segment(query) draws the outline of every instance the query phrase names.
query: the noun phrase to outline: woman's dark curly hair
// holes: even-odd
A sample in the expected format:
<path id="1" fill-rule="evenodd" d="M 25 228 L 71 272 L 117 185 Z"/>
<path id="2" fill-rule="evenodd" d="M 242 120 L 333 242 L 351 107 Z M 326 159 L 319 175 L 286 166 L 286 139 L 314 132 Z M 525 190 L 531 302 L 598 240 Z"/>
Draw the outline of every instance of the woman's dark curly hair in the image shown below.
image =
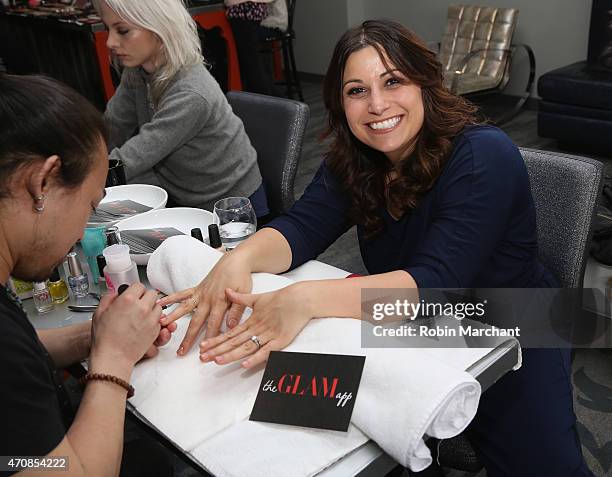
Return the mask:
<path id="1" fill-rule="evenodd" d="M 461 97 L 451 94 L 443 84 L 443 69 L 434 52 L 428 49 L 421 39 L 399 23 L 387 20 L 367 21 L 347 31 L 341 38 L 335 48 L 324 82 L 324 100 L 328 115 L 328 128 L 323 137 L 332 137 L 331 147 L 326 156 L 327 165 L 351 197 L 350 219 L 355 223 L 363 225 L 368 238 L 382 231 L 383 221 L 380 215 L 380 209 L 388 204 L 395 211 L 405 212 L 416 207 L 422 196 L 430 190 L 441 173 L 452 150 L 452 139 L 469 124 L 477 123 L 477 107 Z M 349 129 L 343 106 L 343 78 L 345 66 L 351 54 L 369 46 L 374 47 L 389 70 L 396 69 L 421 88 L 424 111 L 424 123 L 416 139 L 413 153 L 396 166 L 397 177 L 385 184 L 393 166 L 384 154 L 366 145 L 357 139 Z"/>

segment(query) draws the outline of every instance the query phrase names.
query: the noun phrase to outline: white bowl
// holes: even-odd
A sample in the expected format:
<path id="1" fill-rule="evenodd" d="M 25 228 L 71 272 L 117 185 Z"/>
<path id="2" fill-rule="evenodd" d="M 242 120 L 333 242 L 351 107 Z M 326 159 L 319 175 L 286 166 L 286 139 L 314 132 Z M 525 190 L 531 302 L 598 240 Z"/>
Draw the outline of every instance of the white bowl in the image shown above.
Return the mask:
<path id="1" fill-rule="evenodd" d="M 144 184 L 130 184 L 111 187 L 106 188 L 106 194 L 100 203 L 106 203 L 121 200 L 132 200 L 149 207 L 153 210 L 163 209 L 166 205 L 168 198 L 167 192 L 162 188 L 157 186 Z M 115 225 L 119 221 L 113 221 L 109 222 L 105 222 L 103 226 L 107 227 Z M 87 226 L 95 227 L 103 224 L 92 224 L 88 223 Z"/>
<path id="2" fill-rule="evenodd" d="M 119 230 L 131 230 L 166 227 L 173 227 L 189 236 L 193 228 L 200 228 L 202 232 L 203 238 L 208 239 L 208 225 L 213 224 L 213 214 L 205 210 L 194 208 L 170 208 L 166 209 L 153 210 L 119 221 L 116 225 Z M 132 259 L 139 265 L 145 265 L 147 264 L 151 254 L 131 254 Z"/>
<path id="3" fill-rule="evenodd" d="M 168 198 L 167 192 L 162 188 L 157 186 L 144 184 L 129 184 L 106 188 L 106 195 L 102 201 L 102 203 L 120 200 L 132 200 L 152 208 L 154 210 L 163 209 L 166 205 Z"/>

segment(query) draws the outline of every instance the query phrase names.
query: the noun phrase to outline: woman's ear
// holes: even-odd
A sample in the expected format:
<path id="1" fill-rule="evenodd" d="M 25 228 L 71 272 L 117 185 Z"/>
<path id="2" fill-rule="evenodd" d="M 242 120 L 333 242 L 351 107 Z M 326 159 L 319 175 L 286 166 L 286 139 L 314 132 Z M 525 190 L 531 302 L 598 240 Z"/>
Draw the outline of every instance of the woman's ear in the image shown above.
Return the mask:
<path id="1" fill-rule="evenodd" d="M 29 167 L 28 175 L 25 179 L 27 189 L 34 202 L 34 209 L 38 212 L 44 211 L 44 202 L 45 198 L 48 193 L 51 186 L 58 176 L 60 172 L 61 164 L 61 158 L 57 155 L 51 155 L 43 161 L 37 161 Z"/>

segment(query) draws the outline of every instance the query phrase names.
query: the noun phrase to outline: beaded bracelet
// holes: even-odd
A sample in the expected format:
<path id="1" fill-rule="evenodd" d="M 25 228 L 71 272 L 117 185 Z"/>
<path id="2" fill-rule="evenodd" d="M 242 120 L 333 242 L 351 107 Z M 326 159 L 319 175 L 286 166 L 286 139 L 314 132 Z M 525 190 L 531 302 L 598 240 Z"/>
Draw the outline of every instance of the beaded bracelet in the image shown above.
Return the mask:
<path id="1" fill-rule="evenodd" d="M 125 389 L 128 392 L 127 397 L 128 399 L 135 395 L 135 391 L 134 387 L 124 380 L 112 375 L 107 374 L 95 373 L 88 373 L 79 379 L 79 383 L 84 386 L 89 381 L 93 381 L 97 380 L 110 382 L 118 385 Z"/>

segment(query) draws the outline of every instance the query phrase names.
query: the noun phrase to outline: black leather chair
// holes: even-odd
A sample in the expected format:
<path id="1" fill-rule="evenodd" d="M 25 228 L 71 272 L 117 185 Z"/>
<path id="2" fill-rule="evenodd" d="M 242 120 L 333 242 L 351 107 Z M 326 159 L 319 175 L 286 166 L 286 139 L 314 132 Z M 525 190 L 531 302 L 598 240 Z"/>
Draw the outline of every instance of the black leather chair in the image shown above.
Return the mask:
<path id="1" fill-rule="evenodd" d="M 295 201 L 294 192 L 294 181 L 301 152 L 304 134 L 309 118 L 309 106 L 297 101 L 252 93 L 232 91 L 227 94 L 227 98 L 234 112 L 243 122 L 247 134 L 258 155 L 258 162 L 268 199 L 268 203 L 272 217 L 288 211 Z"/>
<path id="2" fill-rule="evenodd" d="M 549 72 L 541 76 L 538 81 L 538 93 L 541 98 L 538 115 L 538 132 L 539 136 L 557 139 L 562 146 L 605 154 L 612 153 L 612 16 L 612 0 L 593 0 L 589 37 L 588 56 L 586 61 L 577 62 Z"/>

